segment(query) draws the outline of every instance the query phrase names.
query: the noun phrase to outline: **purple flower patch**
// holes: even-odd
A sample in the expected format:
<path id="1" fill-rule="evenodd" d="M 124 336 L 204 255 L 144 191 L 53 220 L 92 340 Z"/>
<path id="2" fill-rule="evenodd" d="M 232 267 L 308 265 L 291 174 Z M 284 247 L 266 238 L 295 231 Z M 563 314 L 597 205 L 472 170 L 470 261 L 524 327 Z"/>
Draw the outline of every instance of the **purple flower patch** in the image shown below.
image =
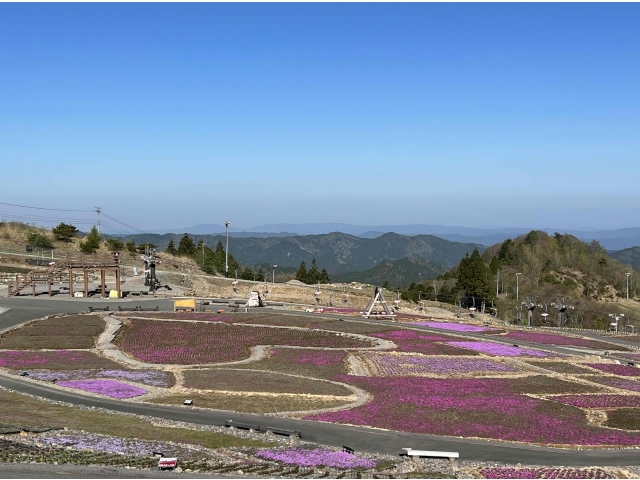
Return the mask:
<path id="1" fill-rule="evenodd" d="M 37 370 L 33 371 L 29 371 L 29 377 L 38 380 L 47 381 L 51 381 L 55 379 L 60 381 L 93 379 L 104 378 L 112 378 L 137 382 L 152 386 L 161 387 L 169 387 L 174 384 L 173 373 L 157 370 L 80 370 L 58 371 Z"/>
<path id="2" fill-rule="evenodd" d="M 130 398 L 143 395 L 147 393 L 147 391 L 141 388 L 111 380 L 106 380 L 98 379 L 96 380 L 75 380 L 59 382 L 56 385 L 82 390 L 107 396 L 114 398 L 121 399 Z"/>
<path id="3" fill-rule="evenodd" d="M 593 376 L 589 377 L 582 377 L 586 380 L 605 385 L 613 387 L 627 390 L 631 391 L 640 392 L 640 382 L 634 380 L 618 378 L 609 376 Z"/>
<path id="4" fill-rule="evenodd" d="M 606 372 L 611 373 L 617 375 L 631 377 L 640 377 L 640 368 L 633 367 L 624 365 L 612 364 L 608 364 L 588 363 L 587 366 Z"/>
<path id="5" fill-rule="evenodd" d="M 510 357 L 515 356 L 530 356 L 545 357 L 550 355 L 546 352 L 536 350 L 511 346 L 498 343 L 478 341 L 479 342 L 469 341 L 463 342 L 448 342 L 449 345 L 465 348 L 488 354 L 500 356 L 506 356 Z"/>
<path id="6" fill-rule="evenodd" d="M 514 340 L 543 344 L 575 346 L 599 349 L 624 349 L 613 344 L 600 341 L 574 337 L 555 334 L 536 333 L 536 332 L 513 331 L 505 335 L 504 337 Z"/>
<path id="7" fill-rule="evenodd" d="M 295 447 L 291 448 L 286 448 L 270 450 L 258 450 L 254 455 L 260 458 L 277 461 L 287 464 L 309 467 L 316 466 L 323 466 L 346 469 L 349 468 L 372 468 L 376 466 L 376 461 L 365 458 L 360 458 L 349 453 L 332 451 L 324 448 L 314 448 Z"/>
<path id="8" fill-rule="evenodd" d="M 7 351 L 0 351 L 0 367 L 21 368 L 36 365 L 45 365 L 53 361 L 58 361 L 63 360 L 69 362 L 80 361 L 84 357 L 86 352 L 66 350 L 40 352 L 32 351 L 23 351 L 9 350 Z"/>
<path id="9" fill-rule="evenodd" d="M 500 467 L 482 468 L 481 475 L 487 479 L 605 479 L 616 478 L 601 469 L 556 468 L 522 468 Z"/>
<path id="10" fill-rule="evenodd" d="M 395 355 L 373 352 L 369 352 L 365 355 L 375 366 L 380 376 L 406 376 L 430 374 L 445 375 L 456 375 L 474 373 L 488 373 L 519 372 L 517 368 L 509 365 L 491 360 L 474 358 L 464 358 L 421 357 L 408 355 Z"/>
<path id="11" fill-rule="evenodd" d="M 549 399 L 555 401 L 569 405 L 585 408 L 598 408 L 621 407 L 640 407 L 640 396 L 636 395 L 601 394 L 595 394 L 593 395 L 566 395 L 549 397 Z"/>
<path id="12" fill-rule="evenodd" d="M 435 333 L 420 332 L 413 330 L 395 330 L 387 332 L 377 333 L 370 334 L 372 336 L 389 340 L 393 342 L 398 346 L 397 350 L 403 352 L 411 352 L 429 355 L 477 355 L 474 352 L 443 343 L 434 343 L 437 342 L 449 342 L 454 339 L 462 337 L 450 335 L 443 335 Z"/>

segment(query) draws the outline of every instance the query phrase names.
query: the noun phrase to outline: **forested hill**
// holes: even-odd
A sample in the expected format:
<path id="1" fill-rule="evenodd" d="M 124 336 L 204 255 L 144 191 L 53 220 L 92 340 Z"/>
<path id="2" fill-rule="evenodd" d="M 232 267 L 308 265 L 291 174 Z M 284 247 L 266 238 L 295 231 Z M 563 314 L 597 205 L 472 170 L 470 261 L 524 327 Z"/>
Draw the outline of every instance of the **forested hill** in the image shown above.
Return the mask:
<path id="1" fill-rule="evenodd" d="M 520 280 L 521 288 L 543 292 L 549 290 L 562 294 L 587 297 L 596 300 L 610 300 L 626 295 L 626 273 L 633 271 L 630 267 L 611 257 L 597 241 L 586 243 L 571 235 L 556 234 L 552 236 L 540 231 L 532 231 L 528 234 L 488 248 L 483 255 L 483 259 L 489 264 L 493 275 L 500 269 L 502 277 L 508 280 L 509 285 L 515 283 L 515 273 L 522 273 Z M 638 276 L 637 270 L 633 275 Z"/>
<path id="2" fill-rule="evenodd" d="M 640 246 L 636 246 L 634 247 L 628 248 L 609 253 L 609 255 L 624 264 L 632 266 L 635 270 L 640 270 Z"/>
<path id="3" fill-rule="evenodd" d="M 486 247 L 476 244 L 452 242 L 430 235 L 407 236 L 390 233 L 371 239 L 336 232 L 331 234 L 284 237 L 258 238 L 229 238 L 229 251 L 241 265 L 274 264 L 284 267 L 298 267 L 303 260 L 309 265 L 313 258 L 331 274 L 369 270 L 384 260 L 398 260 L 406 257 L 428 261 L 450 268 L 457 264 L 466 254 L 472 252 L 476 248 L 482 252 Z M 164 250 L 171 239 L 178 246 L 182 234 L 141 234 L 134 237 L 127 237 L 123 240 L 131 240 L 137 243 L 150 243 L 158 246 L 158 250 Z M 197 243 L 201 239 L 210 248 L 215 249 L 218 242 L 225 243 L 225 237 L 221 235 L 192 235 L 193 240 Z"/>
<path id="4" fill-rule="evenodd" d="M 334 282 L 347 283 L 354 281 L 376 285 L 382 285 L 386 283 L 393 287 L 399 287 L 406 286 L 412 283 L 434 278 L 443 273 L 446 269 L 440 265 L 433 262 L 429 262 L 422 259 L 407 258 L 403 258 L 398 260 L 384 260 L 369 270 L 353 272 L 335 275 L 332 279 Z"/>

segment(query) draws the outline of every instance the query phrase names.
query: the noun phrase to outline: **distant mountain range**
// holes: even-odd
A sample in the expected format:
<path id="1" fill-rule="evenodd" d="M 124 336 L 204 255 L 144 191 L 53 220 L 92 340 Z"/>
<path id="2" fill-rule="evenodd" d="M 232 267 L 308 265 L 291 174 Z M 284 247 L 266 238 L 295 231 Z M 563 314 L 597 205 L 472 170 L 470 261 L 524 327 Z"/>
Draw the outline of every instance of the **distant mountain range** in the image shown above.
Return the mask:
<path id="1" fill-rule="evenodd" d="M 640 270 L 640 245 L 635 247 L 629 248 L 613 252 L 609 252 L 609 256 L 613 257 L 625 265 L 630 265 L 636 270 Z"/>
<path id="2" fill-rule="evenodd" d="M 466 253 L 470 253 L 476 248 L 482 253 L 485 249 L 484 245 L 453 242 L 434 236 L 426 235 L 406 236 L 393 233 L 388 233 L 373 239 L 368 239 L 342 233 L 331 233 L 322 235 L 271 237 L 267 238 L 251 237 L 247 238 L 233 237 L 229 238 L 229 251 L 241 265 L 276 264 L 282 267 L 298 267 L 303 259 L 309 267 L 312 257 L 316 259 L 319 268 L 326 268 L 330 275 L 371 269 L 385 260 L 396 260 L 408 258 L 433 262 L 445 268 L 450 268 L 456 265 Z M 124 237 L 140 243 L 151 243 L 157 245 L 160 250 L 165 250 L 171 239 L 178 246 L 182 234 L 141 234 L 134 237 Z M 202 239 L 205 244 L 214 249 L 219 241 L 225 243 L 225 235 L 191 235 L 195 242 Z M 428 268 L 438 270 L 437 266 L 421 265 L 426 273 Z"/>
<path id="3" fill-rule="evenodd" d="M 396 287 L 406 286 L 413 282 L 418 282 L 429 279 L 435 278 L 439 275 L 446 272 L 447 269 L 436 263 L 417 258 L 406 257 L 396 260 L 383 260 L 374 267 L 367 270 L 334 275 L 331 279 L 334 282 L 340 283 L 361 282 L 381 286 L 387 281 L 391 286 Z"/>
<path id="4" fill-rule="evenodd" d="M 229 237 L 278 237 L 328 234 L 332 232 L 338 232 L 369 239 L 373 239 L 391 232 L 407 236 L 424 235 L 431 235 L 455 242 L 480 244 L 488 246 L 529 232 L 532 228 L 481 228 L 418 224 L 408 225 L 384 225 L 380 226 L 362 225 L 354 225 L 339 223 L 319 223 L 317 224 L 282 224 L 266 225 L 243 229 L 230 226 Z M 570 230 L 559 228 L 547 228 L 539 229 L 551 234 L 557 232 L 571 234 L 584 241 L 598 240 L 607 250 L 618 250 L 640 245 L 640 227 L 609 230 Z M 195 235 L 217 235 L 224 234 L 225 229 L 224 225 L 214 224 L 203 224 L 183 228 L 153 232 L 162 234 L 171 233 L 187 233 Z"/>

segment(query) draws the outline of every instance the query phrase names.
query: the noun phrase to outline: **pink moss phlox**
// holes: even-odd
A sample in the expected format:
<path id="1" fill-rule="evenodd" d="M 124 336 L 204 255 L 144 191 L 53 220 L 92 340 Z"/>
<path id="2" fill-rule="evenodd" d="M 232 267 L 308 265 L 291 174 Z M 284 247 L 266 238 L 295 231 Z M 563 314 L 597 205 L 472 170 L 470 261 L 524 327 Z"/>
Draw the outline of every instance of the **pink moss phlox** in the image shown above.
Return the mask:
<path id="1" fill-rule="evenodd" d="M 318 366 L 335 365 L 341 365 L 344 358 L 345 353 L 341 351 L 306 351 L 297 353 L 296 358 L 297 363 L 314 365 Z M 273 356 L 289 356 L 291 352 L 286 349 L 279 349 L 281 350 L 274 349 L 272 352 Z"/>
<path id="2" fill-rule="evenodd" d="M 481 475 L 487 479 L 605 479 L 616 478 L 601 469 L 556 468 L 523 468 L 501 467 L 490 467 L 481 469 Z"/>
<path id="3" fill-rule="evenodd" d="M 335 380 L 347 382 L 372 394 L 373 399 L 364 405 L 348 410 L 325 413 L 304 417 L 308 419 L 358 425 L 363 425 L 392 430 L 438 435 L 489 438 L 502 440 L 546 444 L 603 445 L 640 445 L 640 434 L 636 432 L 625 432 L 587 425 L 584 413 L 575 407 L 560 405 L 554 408 L 551 402 L 518 394 L 518 382 L 507 379 L 439 379 L 419 377 L 359 377 L 340 375 Z"/>
<path id="4" fill-rule="evenodd" d="M 466 348 L 488 354 L 500 356 L 531 356 L 544 357 L 549 356 L 549 353 L 536 350 L 511 346 L 498 343 L 478 341 L 474 342 L 464 341 L 466 342 L 448 342 L 449 345 Z"/>
<path id="5" fill-rule="evenodd" d="M 630 367 L 632 366 L 614 364 L 610 364 L 588 363 L 587 366 L 606 372 L 611 373 L 617 375 L 631 377 L 640 377 L 640 368 Z"/>
<path id="6" fill-rule="evenodd" d="M 520 370 L 507 364 L 486 359 L 470 358 L 464 358 L 421 357 L 406 355 L 393 355 L 375 352 L 368 352 L 366 356 L 376 367 L 379 373 L 383 375 L 408 375 L 437 374 L 441 375 L 477 373 L 484 372 L 516 372 Z"/>
<path id="7" fill-rule="evenodd" d="M 620 407 L 640 407 L 640 396 L 636 395 L 601 394 L 600 394 L 595 395 L 567 395 L 550 397 L 551 400 L 566 404 L 584 408 L 597 408 Z"/>
<path id="8" fill-rule="evenodd" d="M 514 340 L 524 341 L 533 343 L 558 345 L 579 346 L 590 348 L 615 348 L 614 345 L 599 341 L 579 338 L 555 334 L 551 334 L 519 331 L 512 331 L 502 337 Z"/>
<path id="9" fill-rule="evenodd" d="M 57 385 L 86 391 L 120 399 L 130 398 L 143 395 L 148 392 L 142 388 L 115 381 L 98 379 L 99 380 L 74 380 L 58 382 Z"/>
<path id="10" fill-rule="evenodd" d="M 19 368 L 35 365 L 45 365 L 50 362 L 62 360 L 70 362 L 83 360 L 85 352 L 72 351 L 68 350 L 49 351 L 45 352 L 7 350 L 9 351 L 0 351 L 0 367 Z"/>
<path id="11" fill-rule="evenodd" d="M 463 324 L 450 323 L 438 322 L 416 322 L 412 325 L 424 326 L 446 330 L 465 332 L 478 332 L 488 330 L 485 328 L 473 325 Z"/>

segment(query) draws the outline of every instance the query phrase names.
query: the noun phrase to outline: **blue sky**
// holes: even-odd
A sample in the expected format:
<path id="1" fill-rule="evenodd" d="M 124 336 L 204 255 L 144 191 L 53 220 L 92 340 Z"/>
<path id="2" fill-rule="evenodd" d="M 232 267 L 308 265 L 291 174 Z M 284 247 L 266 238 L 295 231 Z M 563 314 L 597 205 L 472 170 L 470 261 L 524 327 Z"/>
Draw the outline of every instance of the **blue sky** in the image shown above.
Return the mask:
<path id="1" fill-rule="evenodd" d="M 640 133 L 640 4 L 0 4 L 0 202 L 61 208 L 92 208 L 98 204 L 112 215 L 140 228 L 166 228 L 229 221 L 246 227 L 268 223 L 339 222 L 358 224 L 428 224 L 617 228 L 639 226 Z"/>

